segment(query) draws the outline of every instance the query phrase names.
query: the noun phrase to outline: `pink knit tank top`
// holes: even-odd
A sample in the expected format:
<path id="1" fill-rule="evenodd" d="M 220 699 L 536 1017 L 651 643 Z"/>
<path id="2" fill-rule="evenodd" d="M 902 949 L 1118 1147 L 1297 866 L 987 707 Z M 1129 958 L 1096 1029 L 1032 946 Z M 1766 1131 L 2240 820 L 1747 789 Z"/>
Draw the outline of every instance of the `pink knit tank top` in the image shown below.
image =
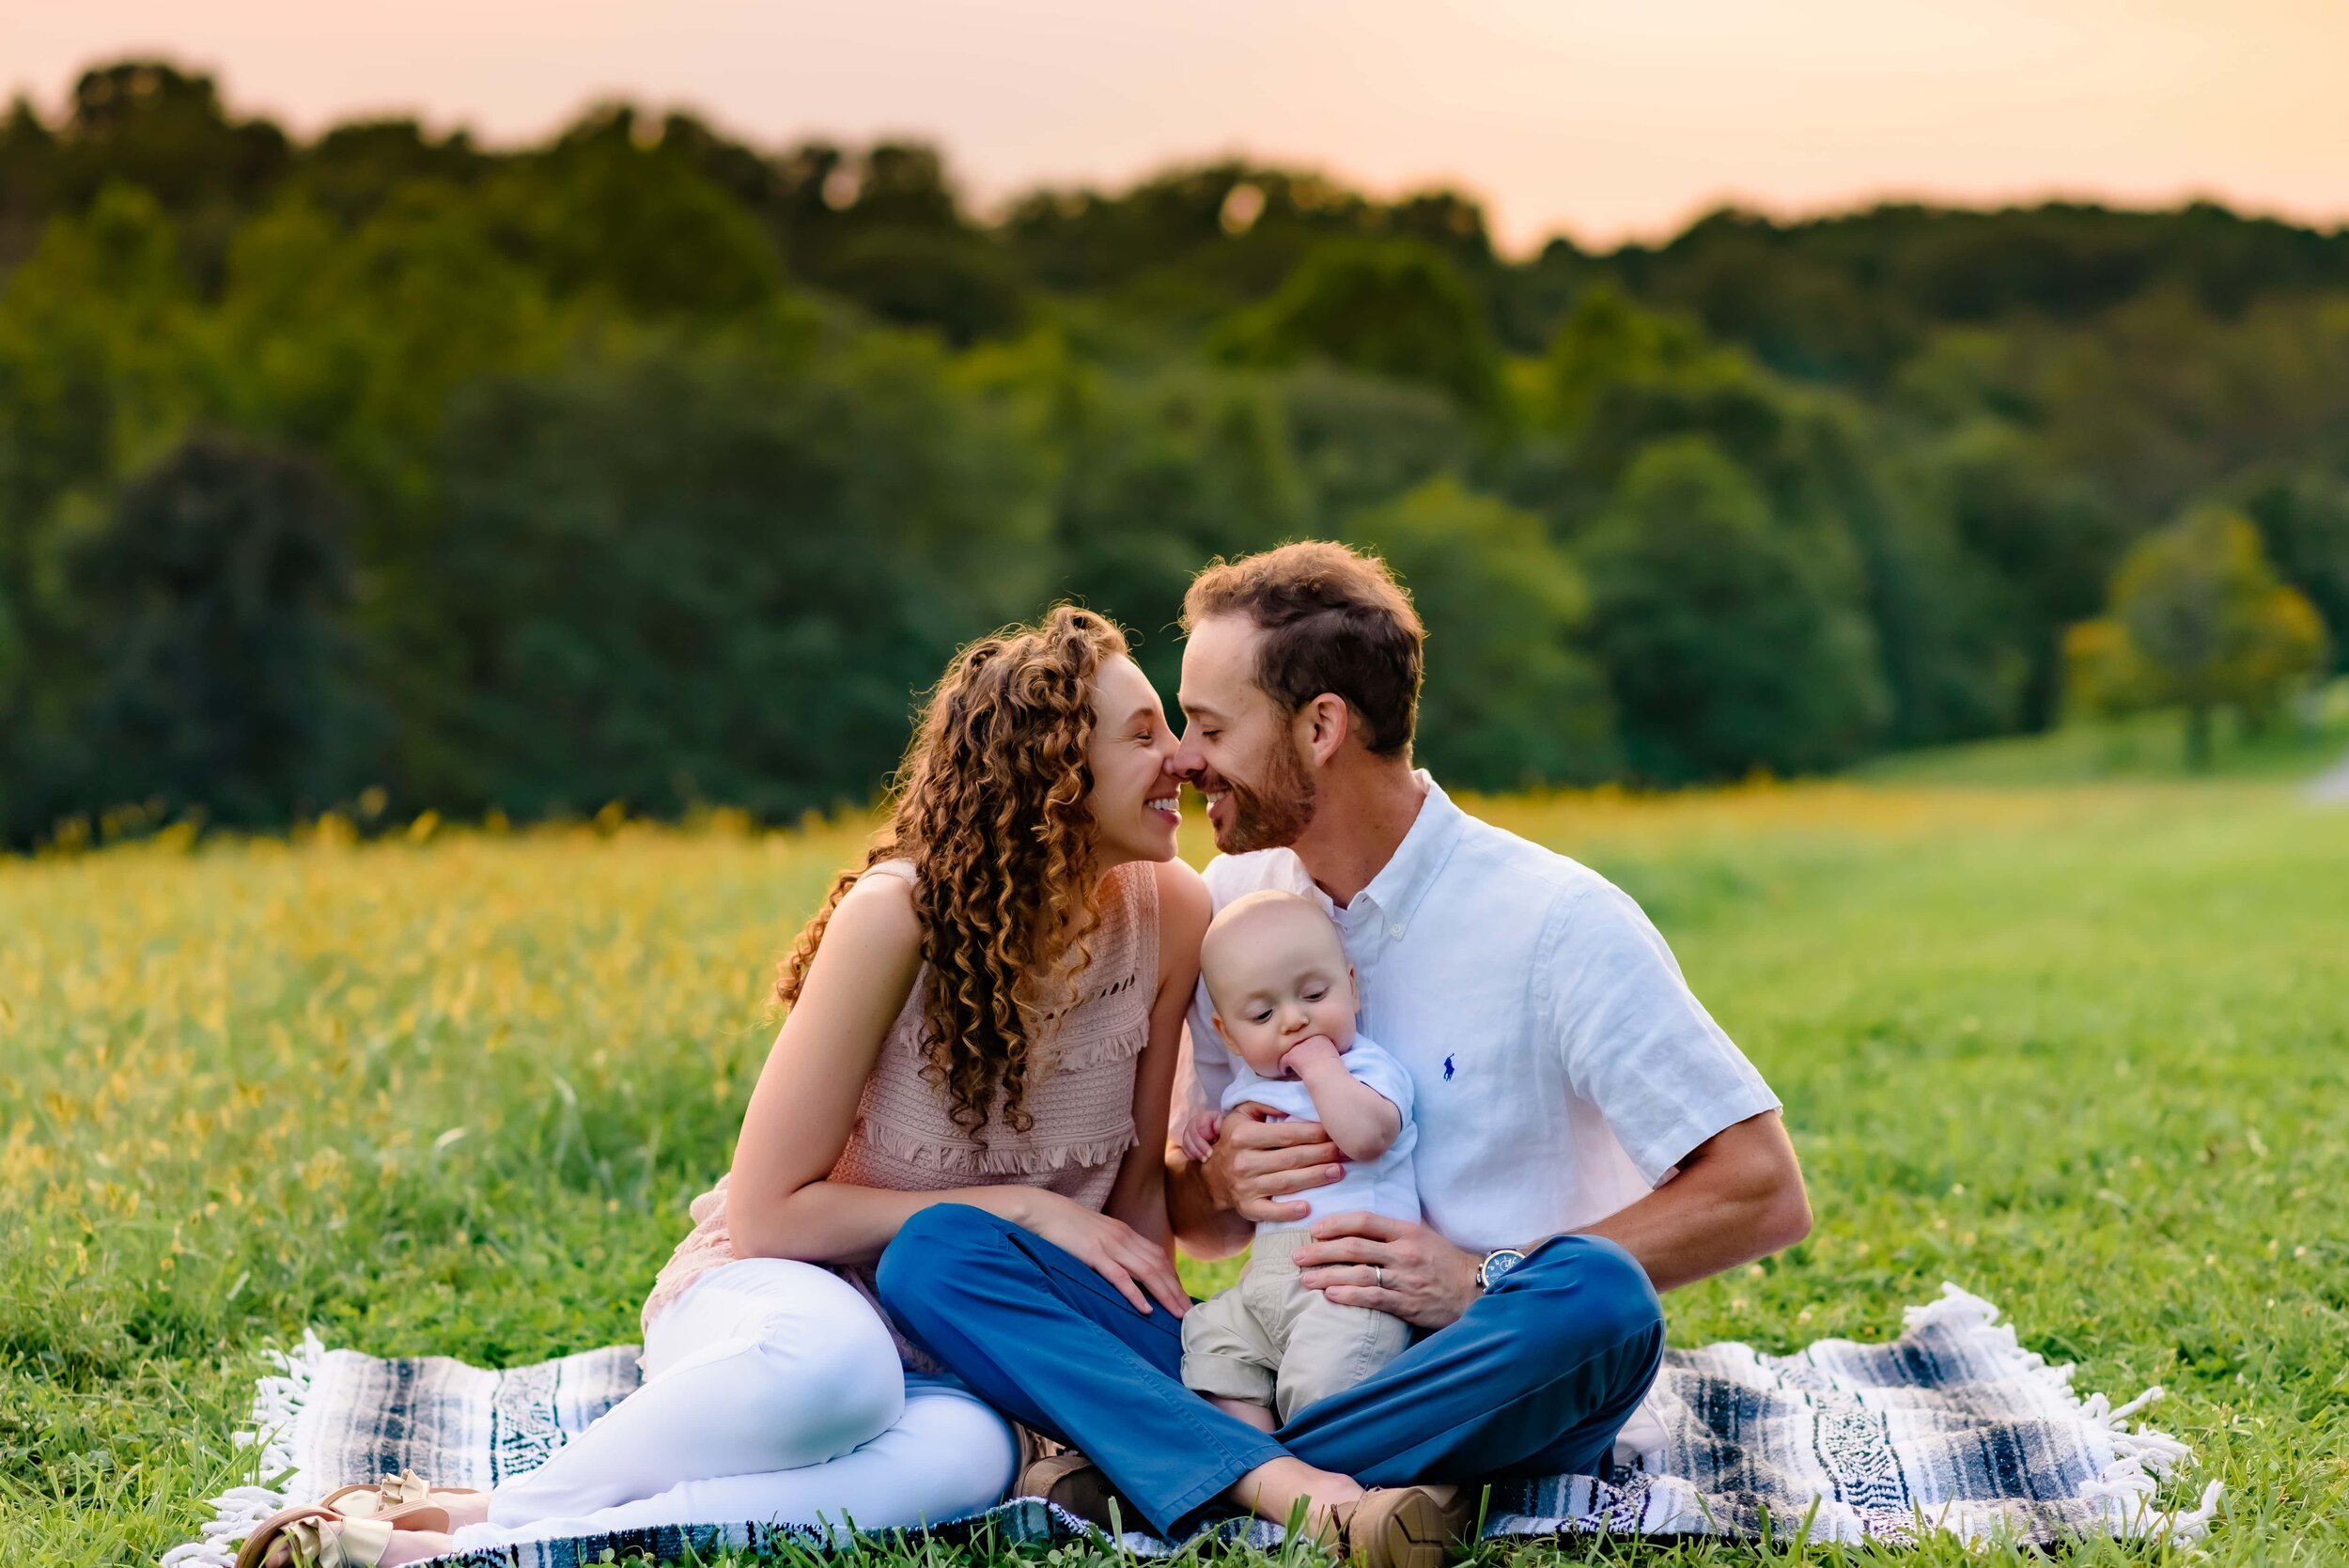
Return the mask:
<path id="1" fill-rule="evenodd" d="M 1024 1101 L 1033 1124 L 1025 1133 L 991 1123 L 983 1143 L 953 1123 L 944 1097 L 924 1076 L 922 1001 L 931 974 L 925 965 L 886 1035 L 861 1098 L 849 1138 L 828 1179 L 893 1190 L 928 1191 L 999 1183 L 1042 1188 L 1098 1211 L 1110 1197 L 1119 1165 L 1136 1140 L 1131 1105 L 1137 1061 L 1145 1044 L 1158 977 L 1159 917 L 1154 867 L 1135 862 L 1111 872 L 1102 890 L 1099 924 L 1088 939 L 1091 960 L 1079 981 L 1077 1001 L 1046 1018 Z M 707 1271 L 737 1258 L 726 1225 L 725 1177 L 689 1206 L 692 1228 L 661 1270 L 642 1311 L 646 1327 Z M 869 1268 L 838 1265 L 833 1270 L 876 1302 Z M 865 874 L 914 878 L 910 862 L 878 863 Z M 897 1342 L 910 1365 L 930 1371 L 926 1359 L 900 1337 Z"/>

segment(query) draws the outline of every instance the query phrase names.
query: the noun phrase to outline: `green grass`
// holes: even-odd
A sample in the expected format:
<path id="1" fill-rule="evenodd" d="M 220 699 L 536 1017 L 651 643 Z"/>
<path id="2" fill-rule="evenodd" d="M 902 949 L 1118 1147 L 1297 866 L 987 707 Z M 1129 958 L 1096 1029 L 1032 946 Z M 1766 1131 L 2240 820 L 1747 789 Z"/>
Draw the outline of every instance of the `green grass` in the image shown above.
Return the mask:
<path id="1" fill-rule="evenodd" d="M 770 1031 L 762 1004 L 768 968 L 855 834 L 570 831 L 354 845 L 333 824 L 292 844 L 140 845 L 0 869 L 0 1565 L 130 1564 L 193 1536 L 210 1496 L 251 1477 L 228 1436 L 244 1417 L 258 1349 L 315 1325 L 332 1343 L 511 1363 L 632 1337 L 644 1288 L 681 1230 L 683 1203 L 720 1170 Z M 2171 1393 L 2154 1412 L 2200 1459 L 2170 1498 L 2222 1479 L 2229 1499 L 2205 1553 L 2214 1562 L 2349 1562 L 2349 812 L 2307 806 L 2290 783 L 2247 780 L 1995 789 L 1822 784 L 1646 800 L 1599 793 L 1478 808 L 1606 868 L 1648 903 L 1701 994 L 1784 1095 L 1819 1217 L 1813 1237 L 1786 1254 L 1668 1299 L 1675 1343 L 1738 1337 L 1775 1351 L 1827 1334 L 1882 1337 L 1950 1279 L 2001 1304 L 2033 1350 L 2081 1365 L 2077 1386 L 2124 1398 L 2157 1381 Z M 1753 1550 L 1613 1544 L 1563 1554 L 1672 1563 L 1746 1560 Z M 2096 1544 L 2074 1554 L 2081 1563 L 2187 1560 L 2186 1553 Z M 1918 1563 L 1963 1556 L 1946 1544 L 1898 1555 Z M 875 1554 L 876 1568 L 910 1568 L 910 1548 Z"/>
<path id="2" fill-rule="evenodd" d="M 2008 787 L 2121 781 L 2263 778 L 2283 781 L 2339 763 L 2349 751 L 2349 677 L 2311 694 L 2300 706 L 2257 729 L 2248 729 L 2232 714 L 2222 714 L 2215 724 L 2215 746 L 2209 768 L 2198 773 L 2186 766 L 2184 718 L 2177 712 L 2155 712 L 2116 719 L 2077 722 L 2049 734 L 1895 753 L 1862 766 L 1858 776 L 1875 783 Z"/>

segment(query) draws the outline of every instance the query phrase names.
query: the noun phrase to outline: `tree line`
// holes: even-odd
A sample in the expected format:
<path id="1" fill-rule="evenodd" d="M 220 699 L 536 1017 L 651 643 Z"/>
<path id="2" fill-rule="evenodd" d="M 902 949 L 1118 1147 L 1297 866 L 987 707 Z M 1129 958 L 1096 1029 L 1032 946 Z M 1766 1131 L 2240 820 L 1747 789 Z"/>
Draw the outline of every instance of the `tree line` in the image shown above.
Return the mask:
<path id="1" fill-rule="evenodd" d="M 1620 779 L 1657 784 L 1835 768 L 1881 751 L 2046 727 L 2071 704 L 2236 706 L 2256 721 L 2341 650 L 2325 629 L 2349 628 L 2349 239 L 2199 205 L 2170 212 L 1891 206 L 1797 225 L 1723 210 L 1661 245 L 1500 256 L 1473 200 L 1444 190 L 1382 202 L 1312 172 L 1220 161 L 1111 190 L 1040 189 L 982 222 L 930 147 L 754 148 L 692 116 L 603 105 L 538 146 L 496 150 L 398 118 L 341 124 L 306 142 L 228 108 L 211 79 L 151 60 L 88 70 L 54 124 L 20 99 L 0 129 L 0 839 L 24 845 L 108 809 L 263 828 L 368 795 L 398 813 L 677 812 L 718 802 L 773 818 L 867 799 L 896 757 L 915 694 L 965 637 L 1074 596 L 1135 628 L 1144 668 L 1172 692 L 1181 588 L 1204 560 L 1312 534 L 1377 548 L 1404 573 L 1432 633 L 1422 753 L 1449 781 L 1484 789 Z"/>

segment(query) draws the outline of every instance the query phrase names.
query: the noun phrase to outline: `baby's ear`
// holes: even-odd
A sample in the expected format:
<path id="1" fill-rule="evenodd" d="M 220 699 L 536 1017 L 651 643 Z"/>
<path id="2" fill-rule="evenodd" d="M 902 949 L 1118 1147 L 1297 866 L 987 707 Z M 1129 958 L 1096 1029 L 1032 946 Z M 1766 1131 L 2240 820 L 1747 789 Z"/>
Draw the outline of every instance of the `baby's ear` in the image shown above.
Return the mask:
<path id="1" fill-rule="evenodd" d="M 1219 1040 L 1227 1049 L 1236 1052 L 1237 1048 L 1234 1047 L 1221 1016 L 1217 1013 L 1210 1016 L 1210 1023 Z"/>

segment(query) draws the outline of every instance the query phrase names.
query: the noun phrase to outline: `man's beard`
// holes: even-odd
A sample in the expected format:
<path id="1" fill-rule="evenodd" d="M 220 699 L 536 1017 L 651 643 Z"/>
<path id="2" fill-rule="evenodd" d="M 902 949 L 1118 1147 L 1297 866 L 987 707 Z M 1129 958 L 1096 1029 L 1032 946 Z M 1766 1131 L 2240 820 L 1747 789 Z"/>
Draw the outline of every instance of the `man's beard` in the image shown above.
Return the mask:
<path id="1" fill-rule="evenodd" d="M 1238 854 L 1292 845 L 1311 822 L 1315 806 L 1316 783 L 1290 744 L 1276 743 L 1271 751 L 1267 776 L 1260 789 L 1249 787 L 1225 775 L 1220 779 L 1230 798 L 1229 826 L 1217 833 L 1217 846 L 1222 853 Z"/>

